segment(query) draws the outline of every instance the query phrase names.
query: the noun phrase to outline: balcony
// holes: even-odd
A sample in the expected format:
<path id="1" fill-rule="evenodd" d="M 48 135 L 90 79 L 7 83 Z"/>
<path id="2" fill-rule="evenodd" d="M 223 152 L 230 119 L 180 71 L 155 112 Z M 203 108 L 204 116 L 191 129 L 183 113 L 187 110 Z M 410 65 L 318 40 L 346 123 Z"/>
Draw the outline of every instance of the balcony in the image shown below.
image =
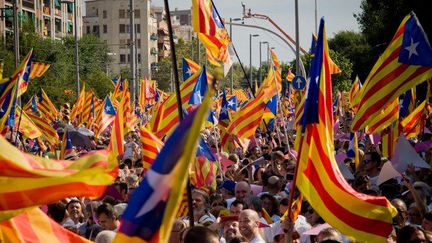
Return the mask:
<path id="1" fill-rule="evenodd" d="M 150 50 L 151 55 L 157 55 L 160 53 L 155 49 L 157 48 L 151 48 L 151 52 Z"/>
<path id="2" fill-rule="evenodd" d="M 35 3 L 35 1 L 33 0 L 24 0 L 22 1 L 23 7 L 31 8 L 29 9 L 34 9 Z"/>
<path id="3" fill-rule="evenodd" d="M 150 39 L 154 41 L 155 41 L 159 39 L 159 36 L 157 34 L 153 33 L 152 35 L 151 33 Z"/>

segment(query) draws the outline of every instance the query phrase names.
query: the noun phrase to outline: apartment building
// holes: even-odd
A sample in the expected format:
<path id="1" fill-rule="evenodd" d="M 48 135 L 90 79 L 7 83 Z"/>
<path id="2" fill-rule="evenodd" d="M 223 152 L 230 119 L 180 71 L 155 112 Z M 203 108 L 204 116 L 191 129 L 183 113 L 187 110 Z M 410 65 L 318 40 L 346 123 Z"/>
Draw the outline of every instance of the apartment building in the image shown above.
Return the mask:
<path id="1" fill-rule="evenodd" d="M 18 14 L 18 22 L 21 27 L 25 22 L 33 24 L 37 33 L 44 37 L 59 40 L 68 35 L 74 35 L 75 32 L 74 27 L 74 1 L 77 5 L 77 13 L 78 37 L 82 37 L 81 25 L 82 27 L 82 11 L 81 0 L 72 0 L 70 4 L 66 1 L 56 0 L 17 0 Z M 0 0 L 0 8 L 4 9 L 4 18 L 0 18 L 0 32 L 4 37 L 9 34 L 13 34 L 13 21 L 12 0 Z"/>
<path id="2" fill-rule="evenodd" d="M 84 34 L 93 34 L 99 37 L 108 45 L 113 62 L 109 68 L 108 73 L 112 75 L 120 74 L 122 70 L 130 68 L 130 63 L 131 59 L 130 54 L 130 23 L 129 0 L 90 0 L 86 2 L 86 13 L 83 19 L 84 25 L 83 30 Z M 134 0 L 134 7 L 137 55 L 137 70 L 140 77 L 146 77 L 151 78 L 151 68 L 156 68 L 158 57 L 157 32 L 157 23 L 156 19 L 150 16 L 150 0 Z"/>

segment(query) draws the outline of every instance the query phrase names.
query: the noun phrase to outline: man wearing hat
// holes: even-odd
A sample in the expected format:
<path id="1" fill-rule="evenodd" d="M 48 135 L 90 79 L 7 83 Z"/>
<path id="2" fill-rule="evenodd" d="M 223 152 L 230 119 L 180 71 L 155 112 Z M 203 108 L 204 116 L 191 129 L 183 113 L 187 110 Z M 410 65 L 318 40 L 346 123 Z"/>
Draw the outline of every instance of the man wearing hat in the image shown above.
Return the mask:
<path id="1" fill-rule="evenodd" d="M 238 216 L 236 215 L 230 215 L 226 216 L 221 216 L 220 219 L 220 226 L 222 230 L 223 237 L 221 237 L 220 242 L 221 243 L 230 242 L 233 238 L 242 236 L 241 235 L 239 229 L 239 225 Z"/>

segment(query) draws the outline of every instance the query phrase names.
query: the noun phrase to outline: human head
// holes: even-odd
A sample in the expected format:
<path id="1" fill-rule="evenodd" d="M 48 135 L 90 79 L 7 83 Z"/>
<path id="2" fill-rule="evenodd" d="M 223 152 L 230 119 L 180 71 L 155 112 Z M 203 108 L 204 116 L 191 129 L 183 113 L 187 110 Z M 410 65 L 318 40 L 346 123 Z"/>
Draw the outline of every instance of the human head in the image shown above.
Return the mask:
<path id="1" fill-rule="evenodd" d="M 213 243 L 218 243 L 219 241 L 218 235 L 214 232 L 207 228 L 202 226 L 195 226 L 193 227 L 192 227 L 188 230 L 187 231 L 183 241 L 185 243 L 200 243 L 204 242 Z"/>
<path id="2" fill-rule="evenodd" d="M 240 236 L 241 236 L 239 229 L 239 221 L 238 216 L 232 216 L 222 216 L 221 219 L 221 223 L 223 230 L 223 237 L 225 238 L 226 242 L 230 242 L 233 238 Z"/>
<path id="3" fill-rule="evenodd" d="M 100 224 L 104 230 L 111 230 L 113 231 L 117 229 L 119 225 L 117 213 L 116 213 L 114 208 L 111 204 L 104 203 L 98 207 L 96 211 L 96 215 Z"/>
<path id="4" fill-rule="evenodd" d="M 279 204 L 276 198 L 273 196 L 269 194 L 262 194 L 260 198 L 262 202 L 262 205 L 270 216 L 275 215 L 277 215 L 279 210 Z"/>
<path id="5" fill-rule="evenodd" d="M 75 222 L 75 223 L 79 221 L 79 220 L 83 215 L 82 206 L 80 201 L 76 199 L 72 199 L 67 203 L 66 208 L 70 218 Z"/>
<path id="6" fill-rule="evenodd" d="M 423 220 L 423 216 L 420 210 L 417 206 L 416 203 L 412 203 L 409 208 L 408 211 L 408 219 L 411 224 L 421 225 Z"/>
<path id="7" fill-rule="evenodd" d="M 201 190 L 194 190 L 192 193 L 192 199 L 194 215 L 195 216 L 199 219 L 201 216 L 205 214 L 208 209 L 210 205 L 210 200 L 206 192 L 205 192 Z"/>
<path id="8" fill-rule="evenodd" d="M 249 241 L 255 238 L 255 236 L 259 234 L 259 230 L 260 220 L 258 213 L 250 209 L 246 209 L 241 212 L 239 216 L 239 229 L 241 234 Z"/>
<path id="9" fill-rule="evenodd" d="M 426 243 L 426 237 L 424 232 L 421 228 L 421 227 L 414 225 L 407 225 L 400 229 L 400 230 L 397 235 L 397 243 L 416 242 L 420 243 L 422 242 Z"/>
<path id="10" fill-rule="evenodd" d="M 309 205 L 309 206 L 306 212 L 306 220 L 311 226 L 315 226 L 316 225 L 325 223 L 324 221 L 316 211 Z"/>
<path id="11" fill-rule="evenodd" d="M 327 242 L 327 241 L 343 243 L 343 240 L 340 233 L 336 229 L 329 227 L 331 228 L 328 228 L 321 230 L 317 236 L 317 242 Z"/>
<path id="12" fill-rule="evenodd" d="M 231 203 L 230 210 L 230 214 L 233 215 L 239 215 L 242 210 L 246 208 L 246 203 L 242 200 L 236 199 Z"/>
<path id="13" fill-rule="evenodd" d="M 372 176 L 377 176 L 374 174 L 379 173 L 379 168 L 381 165 L 381 156 L 376 152 L 370 152 L 366 154 L 364 160 L 363 159 L 364 168 L 367 173 Z"/>
<path id="14" fill-rule="evenodd" d="M 104 230 L 100 232 L 99 232 L 96 237 L 95 239 L 95 243 L 109 243 L 113 241 L 115 237 L 116 233 L 113 231 L 108 230 Z"/>
<path id="15" fill-rule="evenodd" d="M 236 199 L 240 199 L 245 200 L 249 197 L 251 193 L 251 189 L 250 185 L 246 182 L 245 181 L 241 181 L 237 183 L 235 187 L 235 195 Z"/>
<path id="16" fill-rule="evenodd" d="M 421 225 L 424 230 L 428 231 L 432 231 L 432 212 L 427 212 L 429 213 L 426 213 L 423 219 L 422 224 L 423 225 Z"/>
<path id="17" fill-rule="evenodd" d="M 407 218 L 407 207 L 404 201 L 398 198 L 391 200 L 392 205 L 397 209 L 398 213 L 397 217 L 394 220 L 397 226 L 402 227 L 405 225 Z"/>

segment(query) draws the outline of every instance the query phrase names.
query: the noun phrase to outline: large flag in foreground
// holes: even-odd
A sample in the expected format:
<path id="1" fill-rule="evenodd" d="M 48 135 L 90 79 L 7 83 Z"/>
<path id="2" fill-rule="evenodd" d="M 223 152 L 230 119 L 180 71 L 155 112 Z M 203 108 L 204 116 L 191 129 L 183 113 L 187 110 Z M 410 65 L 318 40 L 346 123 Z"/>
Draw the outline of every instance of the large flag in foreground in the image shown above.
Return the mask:
<path id="1" fill-rule="evenodd" d="M 325 32 L 324 20 L 321 19 L 319 35 L 315 55 L 311 65 L 311 77 L 307 92 L 302 123 L 303 138 L 300 147 L 298 174 L 296 184 L 303 195 L 311 205 L 324 220 L 337 229 L 343 234 L 358 241 L 377 242 L 385 242 L 392 229 L 392 218 L 397 214 L 396 210 L 385 197 L 370 196 L 356 192 L 345 180 L 338 168 L 334 155 L 334 140 L 332 132 L 333 126 L 331 76 L 328 49 Z"/>
<path id="2" fill-rule="evenodd" d="M 357 131 L 365 127 L 381 110 L 386 104 L 393 101 L 403 93 L 420 83 L 432 77 L 432 49 L 422 28 L 415 14 L 412 13 L 405 17 L 388 47 L 375 64 L 360 91 L 360 95 L 354 98 L 354 104 L 359 104 L 359 108 L 352 123 L 352 130 Z"/>
<path id="3" fill-rule="evenodd" d="M 114 242 L 167 242 L 171 229 L 174 218 L 182 200 L 183 190 L 186 184 L 188 167 L 196 152 L 197 144 L 200 134 L 200 128 L 207 118 L 211 102 L 212 94 L 207 94 L 199 108 L 193 111 L 184 119 L 170 136 L 145 177 L 138 188 L 133 195 L 122 217 L 123 219 L 120 229 Z"/>
<path id="4" fill-rule="evenodd" d="M 104 192 L 106 185 L 113 183 L 116 177 L 116 173 L 117 164 L 112 164 L 107 162 L 107 152 L 103 150 L 81 158 L 76 161 L 72 161 L 52 160 L 25 154 L 9 143 L 4 138 L 0 137 L 0 147 L 2 148 L 0 152 L 0 185 L 9 185 L 0 187 L 0 221 L 15 210 L 54 202 L 61 199 L 74 196 L 81 197 L 95 197 L 99 196 Z"/>
<path id="5" fill-rule="evenodd" d="M 90 243 L 92 242 L 68 230 L 57 223 L 42 211 L 38 208 L 34 208 L 0 224 L 0 239 L 5 243 L 29 242 L 40 243 L 46 242 L 55 243 Z"/>

